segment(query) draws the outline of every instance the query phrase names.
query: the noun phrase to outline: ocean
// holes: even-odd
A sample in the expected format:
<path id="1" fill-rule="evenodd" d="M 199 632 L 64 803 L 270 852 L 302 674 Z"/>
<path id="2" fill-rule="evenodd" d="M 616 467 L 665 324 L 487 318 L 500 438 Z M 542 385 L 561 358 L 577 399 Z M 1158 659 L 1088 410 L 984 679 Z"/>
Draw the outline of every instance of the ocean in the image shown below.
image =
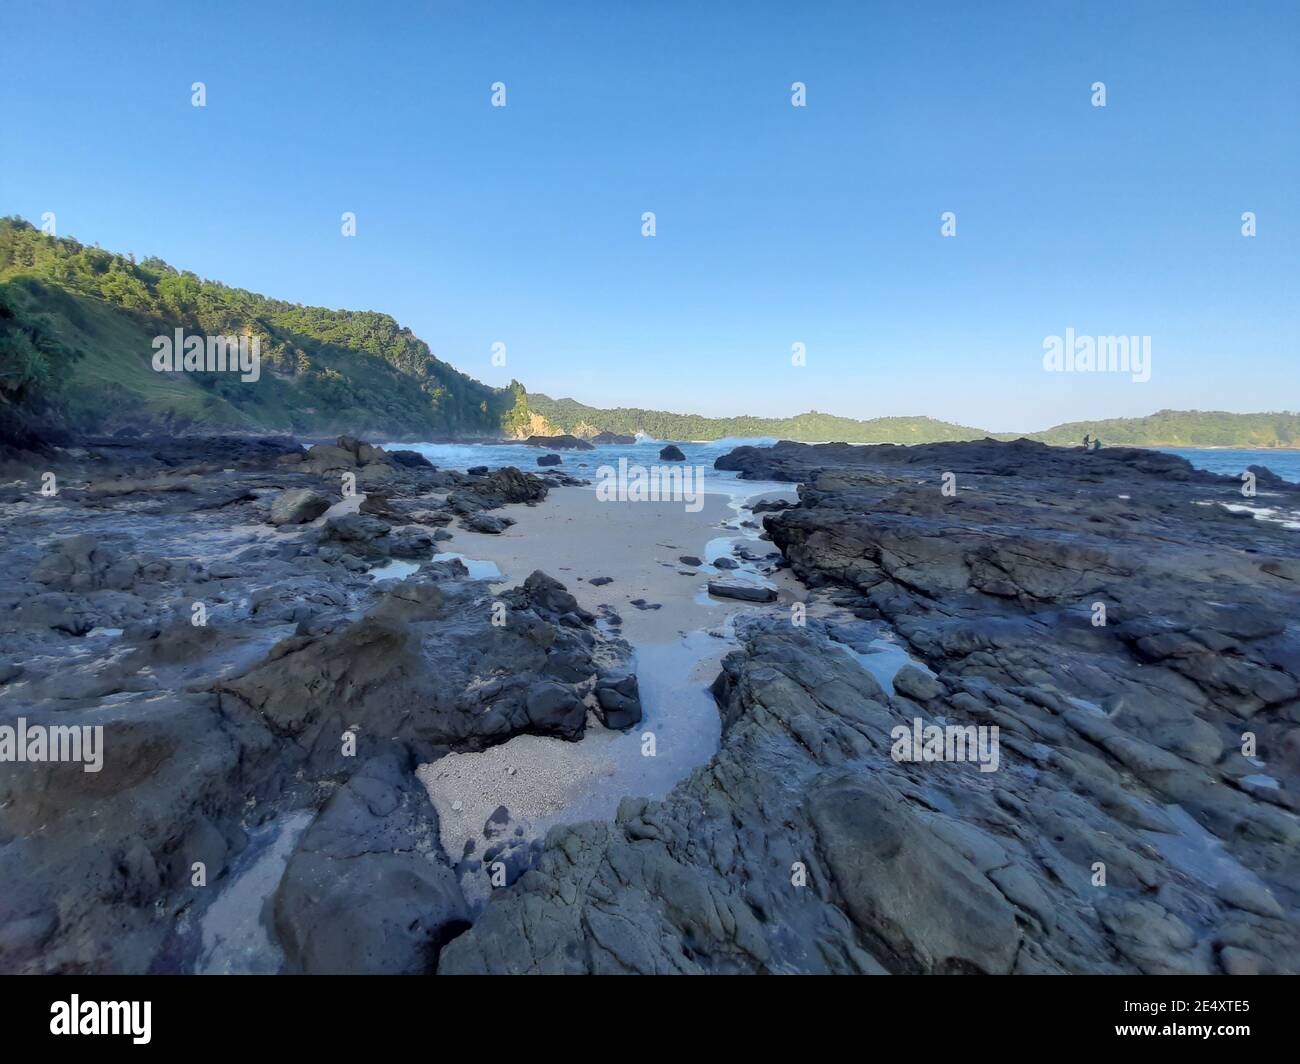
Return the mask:
<path id="1" fill-rule="evenodd" d="M 643 439 L 631 445 L 603 445 L 594 451 L 554 451 L 508 444 L 389 444 L 388 447 L 406 447 L 419 451 L 438 467 L 459 470 L 478 465 L 496 466 L 510 464 L 536 472 L 536 459 L 540 454 L 559 453 L 564 460 L 559 469 L 575 476 L 591 478 L 600 465 L 616 465 L 620 457 L 645 465 L 657 463 L 659 450 L 667 441 Z M 1187 459 L 1196 468 L 1236 477 L 1251 465 L 1263 465 L 1288 481 L 1300 482 L 1300 450 L 1207 448 L 1160 448 Z M 741 445 L 768 446 L 776 442 L 776 438 L 729 438 L 705 442 L 677 442 L 690 464 L 707 466 L 707 489 L 733 495 L 746 491 L 750 496 L 762 488 L 742 487 L 735 474 L 712 470 L 716 458 Z"/>
<path id="2" fill-rule="evenodd" d="M 594 480 L 597 469 L 603 466 L 617 467 L 620 458 L 626 458 L 630 465 L 678 464 L 660 462 L 659 451 L 670 442 L 675 442 L 686 457 L 686 465 L 705 467 L 704 492 L 727 495 L 734 505 L 759 494 L 784 489 L 789 485 L 763 481 L 741 480 L 736 472 L 714 470 L 714 460 L 741 445 L 769 446 L 777 442 L 775 438 L 734 438 L 703 442 L 662 441 L 644 438 L 633 444 L 600 445 L 594 450 L 552 450 L 515 444 L 383 444 L 388 449 L 404 448 L 418 451 L 437 467 L 462 471 L 476 465 L 496 466 L 511 465 L 532 473 L 563 472 L 575 477 Z M 557 467 L 538 467 L 537 457 L 552 453 L 561 455 L 564 463 Z"/>
<path id="3" fill-rule="evenodd" d="M 1196 468 L 1237 477 L 1251 465 L 1263 466 L 1284 479 L 1294 483 L 1300 481 L 1300 450 L 1292 449 L 1175 448 L 1161 448 L 1168 452 L 1185 458 Z"/>

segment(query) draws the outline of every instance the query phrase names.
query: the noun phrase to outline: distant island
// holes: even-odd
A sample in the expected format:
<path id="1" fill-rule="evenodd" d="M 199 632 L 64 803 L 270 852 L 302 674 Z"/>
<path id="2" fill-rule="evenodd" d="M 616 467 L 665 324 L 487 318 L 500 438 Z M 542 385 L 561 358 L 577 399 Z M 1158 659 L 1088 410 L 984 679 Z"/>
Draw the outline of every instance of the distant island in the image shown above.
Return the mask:
<path id="1" fill-rule="evenodd" d="M 716 418 L 637 408 L 600 408 L 528 391 L 516 380 L 503 389 L 485 385 L 436 357 L 427 343 L 384 313 L 324 309 L 278 300 L 202 278 L 152 257 L 140 260 L 44 233 L 21 218 L 0 218 L 0 441 L 14 447 L 60 436 L 134 431 L 179 434 L 224 433 L 326 435 L 345 433 L 401 439 L 507 439 L 569 434 L 585 439 L 640 433 L 667 440 L 773 437 L 806 442 L 911 443 L 1027 438 L 1069 446 L 1090 435 L 1111 446 L 1300 448 L 1300 414 L 1163 410 L 1145 417 L 1072 422 L 1034 433 L 998 433 L 921 416 L 858 420 L 812 411 L 786 418 L 738 417 Z M 180 329 L 207 336 L 257 337 L 262 370 L 255 384 L 223 372 L 157 373 L 149 361 L 153 339 Z"/>

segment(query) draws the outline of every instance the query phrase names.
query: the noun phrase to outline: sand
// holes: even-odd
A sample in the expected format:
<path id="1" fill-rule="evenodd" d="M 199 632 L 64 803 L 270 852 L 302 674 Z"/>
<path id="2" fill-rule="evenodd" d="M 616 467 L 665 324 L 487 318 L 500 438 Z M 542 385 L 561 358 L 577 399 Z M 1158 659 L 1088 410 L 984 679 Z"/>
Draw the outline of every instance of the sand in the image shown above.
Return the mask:
<path id="1" fill-rule="evenodd" d="M 520 583 L 537 568 L 563 582 L 583 607 L 597 614 L 601 605 L 610 606 L 623 619 L 623 634 L 634 646 L 670 642 L 694 630 L 716 627 L 739 610 L 757 608 L 707 597 L 707 579 L 728 579 L 728 575 L 707 567 L 687 566 L 678 560 L 684 555 L 705 559 L 708 542 L 722 536 L 736 536 L 759 554 L 775 549 L 757 538 L 758 529 L 723 528 L 724 523 L 735 524 L 736 512 L 723 494 L 707 494 L 701 511 L 690 514 L 681 502 L 601 502 L 593 490 L 569 487 L 555 489 L 537 506 L 513 505 L 498 511 L 517 522 L 501 535 L 483 535 L 457 529 L 449 548 L 470 558 L 494 561 L 505 579 L 504 588 Z M 771 578 L 785 604 L 803 597 L 803 587 L 785 570 Z M 611 576 L 613 582 L 599 587 L 589 584 L 591 577 Z M 643 610 L 631 604 L 635 598 L 661 607 Z"/>
<path id="2" fill-rule="evenodd" d="M 439 813 L 442 845 L 453 861 L 461 856 L 469 839 L 482 840 L 483 824 L 500 804 L 536 838 L 554 824 L 612 817 L 622 796 L 660 797 L 716 752 L 721 733 L 717 709 L 708 688 L 718 671 L 721 658 L 735 646 L 730 623 L 736 616 L 759 611 L 785 611 L 806 592 L 787 570 L 765 575 L 751 564 L 742 571 L 720 572 L 711 565 L 687 566 L 678 559 L 684 555 L 707 559 L 730 553 L 731 538 L 760 555 L 774 548 L 757 538 L 760 529 L 737 527 L 741 516 L 725 494 L 706 495 L 703 508 L 692 514 L 681 503 L 603 502 L 588 488 L 558 488 L 537 506 L 514 505 L 499 511 L 517 523 L 499 536 L 457 530 L 448 548 L 471 559 L 493 563 L 503 576 L 498 588 L 514 587 L 538 568 L 564 583 L 583 607 L 600 616 L 606 606 L 622 617 L 621 635 L 635 648 L 644 719 L 628 732 L 609 732 L 591 716 L 585 737 L 579 742 L 525 735 L 479 753 L 453 754 L 421 767 L 418 774 Z M 778 589 L 779 602 L 767 606 L 712 598 L 706 593 L 709 578 L 765 582 Z M 462 881 L 468 897 L 480 903 L 489 891 L 485 870 Z M 611 576 L 612 583 L 593 587 L 591 577 Z M 634 599 L 660 605 L 658 609 L 637 609 Z M 652 739 L 653 754 L 647 757 L 647 735 Z"/>

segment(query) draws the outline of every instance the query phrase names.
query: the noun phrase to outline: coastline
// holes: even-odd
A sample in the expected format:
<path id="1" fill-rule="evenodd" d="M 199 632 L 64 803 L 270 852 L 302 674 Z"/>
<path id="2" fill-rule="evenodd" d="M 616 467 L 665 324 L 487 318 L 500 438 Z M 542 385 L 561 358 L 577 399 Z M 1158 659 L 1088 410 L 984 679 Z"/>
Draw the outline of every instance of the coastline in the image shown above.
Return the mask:
<path id="1" fill-rule="evenodd" d="M 31 758 L 0 771 L 0 875 L 16 886 L 0 906 L 0 968 L 16 971 L 444 972 L 499 971 L 1005 972 L 1286 971 L 1300 947 L 1300 905 L 1290 868 L 1300 840 L 1292 734 L 1300 698 L 1294 627 L 1300 547 L 1294 529 L 1239 513 L 1240 481 L 1198 472 L 1177 457 L 1127 447 L 1085 452 L 1022 441 L 883 448 L 742 445 L 719 456 L 702 504 L 607 501 L 577 482 L 618 448 L 531 473 L 511 464 L 435 469 L 423 448 L 386 450 L 346 437 L 305 449 L 285 441 L 141 440 L 63 457 L 52 494 L 38 465 L 1 490 L 0 554 L 8 572 L 0 726 L 104 728 L 104 772 Z M 900 724 L 913 736 L 931 727 L 978 733 L 989 760 L 899 756 L 892 737 Z M 711 579 L 764 592 L 762 604 L 710 596 Z M 1261 482 L 1285 510 L 1300 505 L 1300 488 Z M 1088 870 L 1100 860 L 1114 874 L 1110 891 L 1094 893 Z M 687 444 L 688 462 L 705 462 L 714 448 Z M 1213 937 L 1235 920 L 1231 944 Z"/>

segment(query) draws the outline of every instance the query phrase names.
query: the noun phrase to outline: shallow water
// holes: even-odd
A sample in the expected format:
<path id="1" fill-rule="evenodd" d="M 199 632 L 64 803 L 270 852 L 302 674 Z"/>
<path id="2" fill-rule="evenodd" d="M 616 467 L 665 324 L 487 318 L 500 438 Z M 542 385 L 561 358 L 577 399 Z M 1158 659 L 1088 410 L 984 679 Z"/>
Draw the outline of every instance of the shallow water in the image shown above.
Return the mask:
<path id="1" fill-rule="evenodd" d="M 633 445 L 600 445 L 591 450 L 551 450 L 518 444 L 416 443 L 412 444 L 392 443 L 383 445 L 390 449 L 408 449 L 418 451 L 439 468 L 462 471 L 481 464 L 493 469 L 510 464 L 523 470 L 540 473 L 555 472 L 592 480 L 592 491 L 601 466 L 617 467 L 620 459 L 627 459 L 629 465 L 704 466 L 703 489 L 706 493 L 727 495 L 739 514 L 740 503 L 758 493 L 789 491 L 790 485 L 774 482 L 741 480 L 736 472 L 715 470 L 712 465 L 717 458 L 742 445 L 768 446 L 776 442 L 774 438 L 760 439 L 730 439 L 698 443 L 677 442 L 686 458 L 684 463 L 661 461 L 657 455 L 666 442 L 645 439 Z M 552 453 L 561 455 L 563 461 L 559 467 L 538 467 L 536 458 Z"/>
<path id="2" fill-rule="evenodd" d="M 501 581 L 503 577 L 497 565 L 493 561 L 473 559 L 456 552 L 440 552 L 432 555 L 429 560 L 433 562 L 457 560 L 465 565 L 470 579 L 497 582 Z M 384 565 L 371 569 L 368 575 L 375 581 L 386 579 L 405 579 L 417 571 L 424 562 L 393 559 Z"/>
<path id="3" fill-rule="evenodd" d="M 613 820 L 622 797 L 633 795 L 658 800 L 695 769 L 707 763 L 720 748 L 721 720 L 708 686 L 717 671 L 721 656 L 735 644 L 695 631 L 674 642 L 639 648 L 635 658 L 643 712 L 642 720 L 626 732 L 607 730 L 592 718 L 580 742 L 550 737 L 522 735 L 478 753 L 454 753 L 419 768 L 419 776 L 438 812 L 442 847 L 454 863 L 465 855 L 467 842 L 474 841 L 476 855 L 483 851 L 483 824 L 498 806 L 504 806 L 530 839 L 542 837 L 553 826 L 592 820 Z M 466 874 L 461 882 L 470 901 L 478 905 L 491 893 L 486 870 Z"/>
<path id="4" fill-rule="evenodd" d="M 283 955 L 269 929 L 270 903 L 300 837 L 314 819 L 315 813 L 309 810 L 300 810 L 277 818 L 251 832 L 249 843 L 236 859 L 218 896 L 200 918 L 201 954 L 195 966 L 196 974 L 275 974 L 283 967 Z"/>
<path id="5" fill-rule="evenodd" d="M 862 669 L 874 677 L 889 696 L 895 695 L 893 679 L 904 666 L 911 665 L 932 678 L 935 674 L 925 664 L 911 655 L 904 646 L 890 635 L 886 633 L 869 641 L 866 652 L 836 639 L 830 644 L 854 659 Z"/>
<path id="6" fill-rule="evenodd" d="M 417 450 L 439 467 L 460 470 L 479 464 L 493 466 L 510 464 L 529 469 L 536 468 L 536 457 L 548 453 L 560 453 L 564 464 L 558 468 L 573 475 L 591 477 L 601 464 L 616 465 L 620 456 L 645 465 L 659 463 L 658 452 L 665 442 L 676 442 L 686 456 L 687 464 L 705 464 L 709 469 L 709 480 L 717 478 L 720 484 L 736 475 L 713 470 L 713 460 L 740 446 L 772 446 L 776 438 L 729 438 L 705 442 L 660 441 L 644 439 L 633 445 L 602 445 L 591 451 L 555 451 L 510 444 L 389 444 L 385 446 Z M 1288 481 L 1300 482 L 1300 449 L 1264 448 L 1158 448 L 1163 451 L 1185 458 L 1196 468 L 1237 477 L 1251 465 L 1262 465 Z"/>

